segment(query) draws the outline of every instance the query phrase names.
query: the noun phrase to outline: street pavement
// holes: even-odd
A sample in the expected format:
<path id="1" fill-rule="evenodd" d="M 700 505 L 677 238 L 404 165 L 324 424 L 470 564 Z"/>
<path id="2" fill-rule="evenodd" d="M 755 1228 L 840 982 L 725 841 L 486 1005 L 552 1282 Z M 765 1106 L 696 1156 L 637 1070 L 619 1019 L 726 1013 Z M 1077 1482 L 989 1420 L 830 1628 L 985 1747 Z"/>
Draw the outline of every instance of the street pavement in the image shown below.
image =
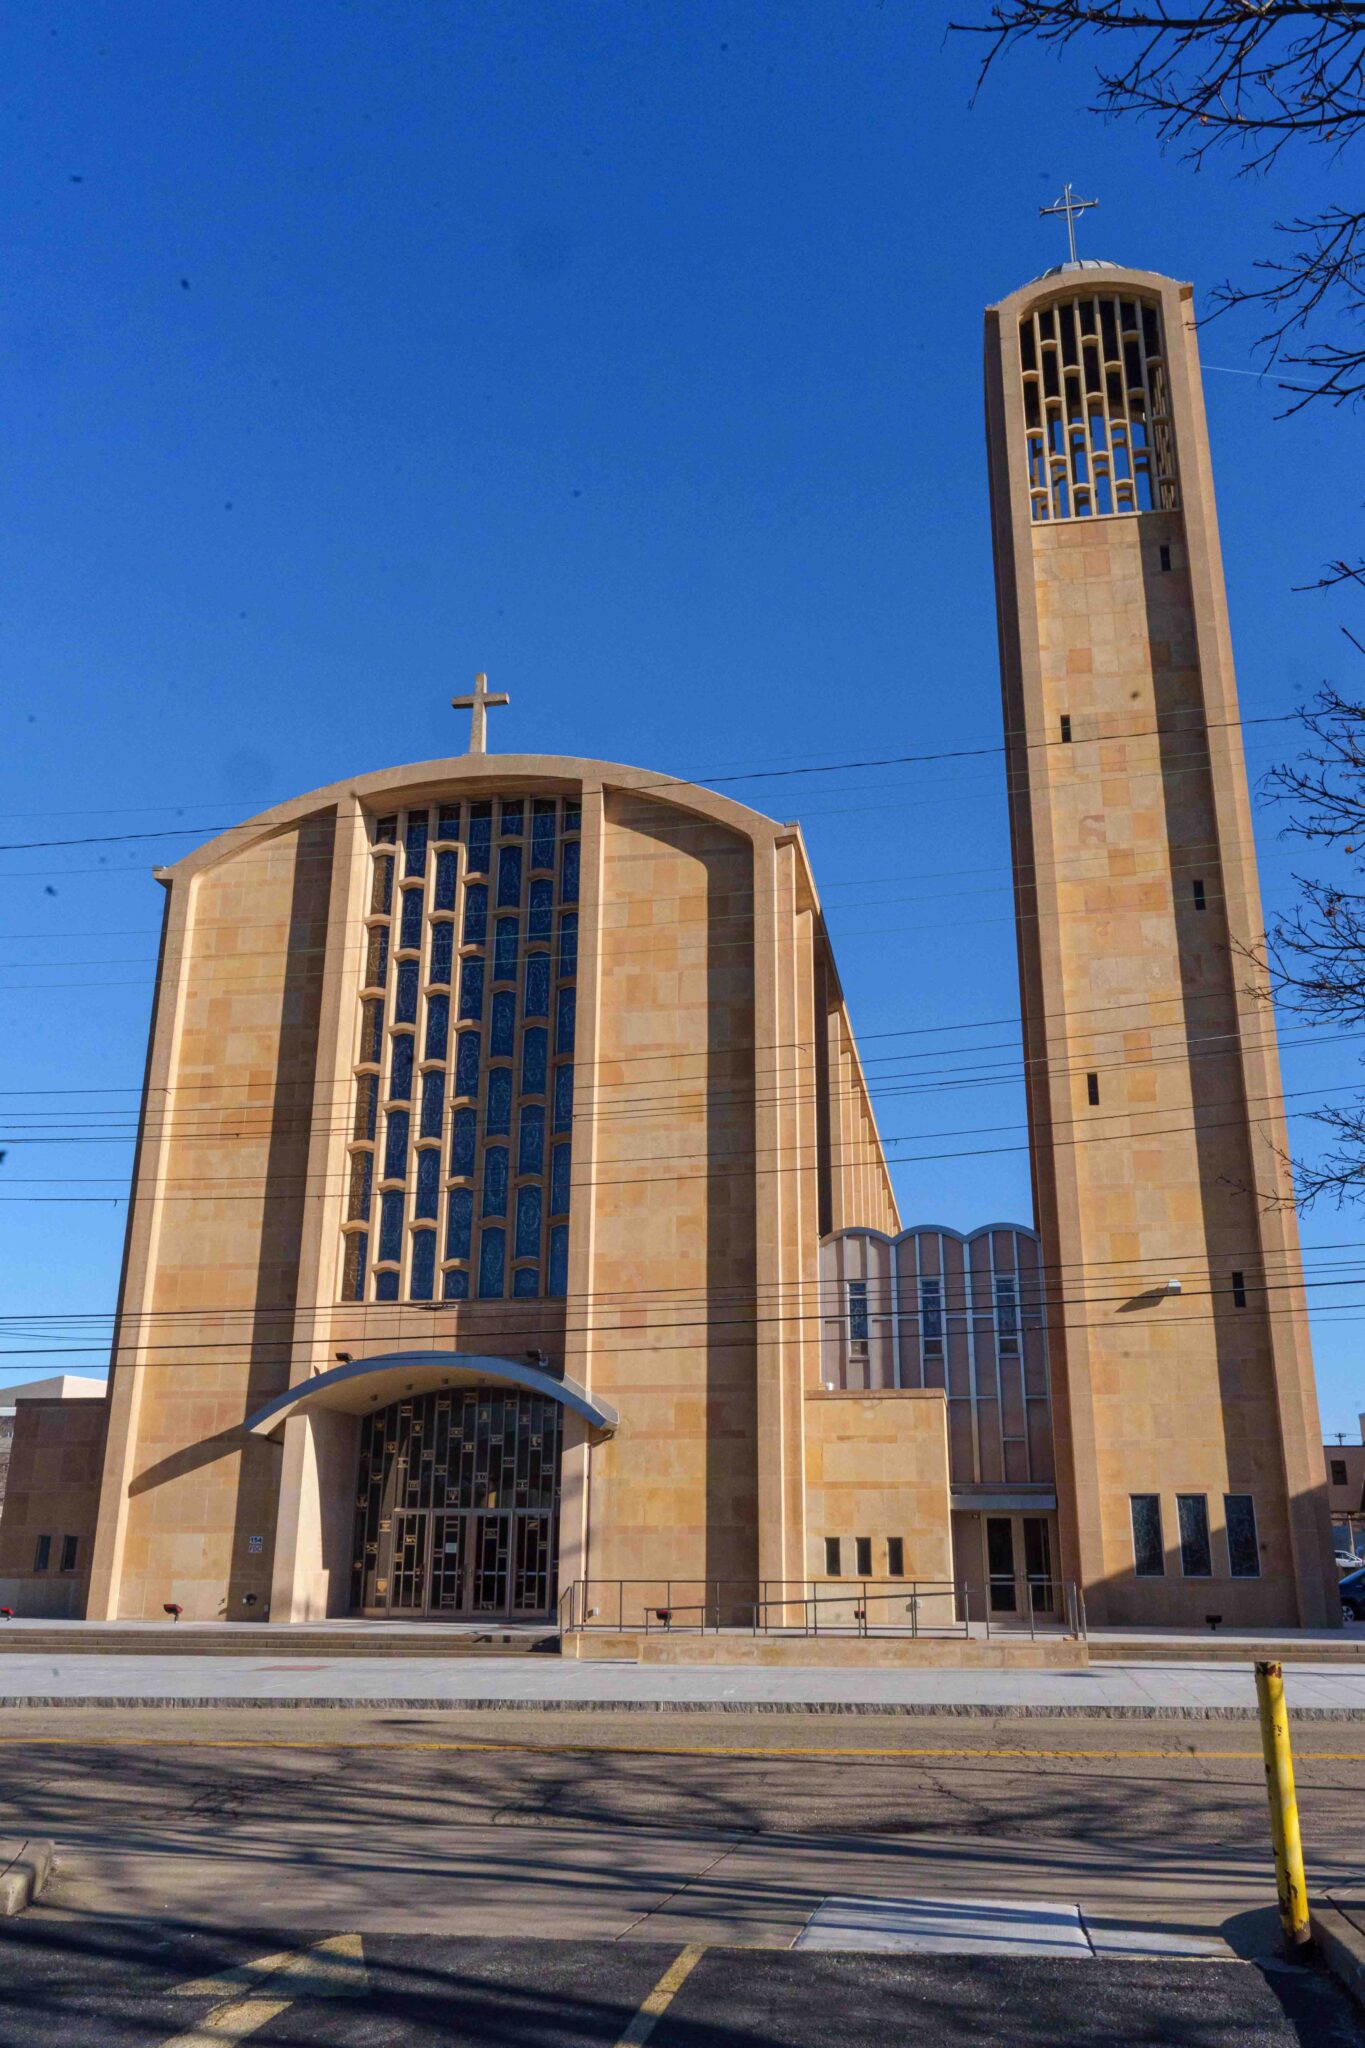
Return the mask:
<path id="1" fill-rule="evenodd" d="M 520 2048 L 521 2043 L 707 2048 L 722 2042 L 840 2048 L 892 2043 L 1190 2043 L 1192 2048 L 1365 2045 L 1358 2014 L 1326 1977 L 1280 1967 L 1261 1759 L 1254 1729 L 1224 1722 L 945 1721 L 939 1717 L 624 1713 L 394 1712 L 272 1708 L 205 1711 L 11 1710 L 0 1725 L 0 1827 L 52 1835 L 58 1870 L 40 1904 L 0 1927 L 0 2041 L 10 2048 L 208 2048 L 231 2038 L 317 2048 Z M 1358 1884 L 1365 1870 L 1365 1730 L 1321 1721 L 1298 1730 L 1298 1778 L 1311 1873 L 1317 1886 Z M 1016 1953 L 938 1953 L 993 1928 Z M 888 1933 L 922 1952 L 872 1952 Z"/>
<path id="2" fill-rule="evenodd" d="M 679 1947 L 672 1941 L 636 1944 L 384 1934 L 331 1941 L 342 1962 L 310 1992 L 307 1978 L 251 1986 L 250 1964 L 279 1946 L 274 1931 L 234 1934 L 184 1927 L 173 1930 L 31 1916 L 0 1929 L 0 2039 L 13 2048 L 210 2048 L 247 2035 L 261 2048 L 598 2048 L 851 2048 L 1058 2048 L 1115 2048 L 1115 2044 L 1185 2044 L 1191 2048 L 1363 2048 L 1359 2014 L 1330 1980 L 1313 1970 L 1267 1969 L 1244 1963 L 1128 1963 Z"/>
<path id="3" fill-rule="evenodd" d="M 838 1710 L 1116 1714 L 1191 1713 L 1255 1714 L 1252 1647 L 1245 1663 L 1102 1663 L 1077 1671 L 896 1668 L 886 1670 L 822 1668 L 677 1667 L 531 1656 L 449 1658 L 282 1655 L 232 1656 L 12 1651 L 0 1653 L 0 1706 L 104 1700 L 114 1705 L 154 1701 L 189 1703 L 329 1702 L 403 1706 L 483 1705 L 725 1707 L 782 1709 L 822 1704 Z M 1365 1668 L 1307 1663 L 1286 1666 L 1286 1696 L 1295 1713 L 1365 1714 Z"/>

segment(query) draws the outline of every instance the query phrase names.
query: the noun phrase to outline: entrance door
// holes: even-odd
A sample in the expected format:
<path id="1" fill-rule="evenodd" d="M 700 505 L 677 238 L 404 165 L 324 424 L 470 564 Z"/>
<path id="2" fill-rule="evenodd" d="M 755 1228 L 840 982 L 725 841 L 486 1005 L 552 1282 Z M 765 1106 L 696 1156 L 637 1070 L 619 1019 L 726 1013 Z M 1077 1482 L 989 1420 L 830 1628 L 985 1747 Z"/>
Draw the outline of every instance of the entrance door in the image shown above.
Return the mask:
<path id="1" fill-rule="evenodd" d="M 465 1610 L 464 1585 L 467 1553 L 466 1532 L 467 1517 L 458 1513 L 438 1513 L 432 1516 L 433 1530 L 429 1600 L 430 1611 L 435 1614 L 456 1614 Z"/>
<path id="2" fill-rule="evenodd" d="M 990 1608 L 992 1613 L 1012 1613 L 1017 1611 L 1018 1603 L 1015 1576 L 1013 1518 L 1006 1515 L 986 1517 L 987 1560 Z"/>
<path id="3" fill-rule="evenodd" d="M 1042 1516 L 1024 1516 L 1022 1520 L 1027 1592 L 1033 1613 L 1051 1613 L 1055 1610 L 1055 1595 L 1052 1574 L 1048 1520 Z"/>
<path id="4" fill-rule="evenodd" d="M 361 1434 L 352 1605 L 364 1613 L 445 1616 L 550 1615 L 555 1603 L 561 1437 L 559 1403 L 542 1397 L 486 1388 L 413 1397 L 366 1417 Z"/>
<path id="5" fill-rule="evenodd" d="M 429 1516 L 422 1512 L 398 1513 L 394 1518 L 391 1607 L 396 1611 L 421 1612 L 425 1605 L 428 1566 Z"/>

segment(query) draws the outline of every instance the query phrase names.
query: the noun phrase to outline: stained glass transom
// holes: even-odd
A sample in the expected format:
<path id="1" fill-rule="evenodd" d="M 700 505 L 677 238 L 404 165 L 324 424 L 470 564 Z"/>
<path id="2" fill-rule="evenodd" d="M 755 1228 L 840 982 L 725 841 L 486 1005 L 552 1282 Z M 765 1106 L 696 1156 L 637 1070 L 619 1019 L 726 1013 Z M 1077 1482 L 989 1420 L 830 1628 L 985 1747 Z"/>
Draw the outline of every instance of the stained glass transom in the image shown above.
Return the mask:
<path id="1" fill-rule="evenodd" d="M 463 1300 L 562 1295 L 566 1288 L 578 917 L 581 809 L 576 799 L 537 796 L 525 798 L 441 804 L 373 819 L 357 1030 L 355 1096 L 342 1267 L 343 1297 L 355 1300 Z"/>
<path id="2" fill-rule="evenodd" d="M 1176 509 L 1179 502 L 1168 376 L 1158 306 L 1138 298 L 1086 293 L 1027 313 L 1019 325 L 1031 515 L 1036 522 Z"/>

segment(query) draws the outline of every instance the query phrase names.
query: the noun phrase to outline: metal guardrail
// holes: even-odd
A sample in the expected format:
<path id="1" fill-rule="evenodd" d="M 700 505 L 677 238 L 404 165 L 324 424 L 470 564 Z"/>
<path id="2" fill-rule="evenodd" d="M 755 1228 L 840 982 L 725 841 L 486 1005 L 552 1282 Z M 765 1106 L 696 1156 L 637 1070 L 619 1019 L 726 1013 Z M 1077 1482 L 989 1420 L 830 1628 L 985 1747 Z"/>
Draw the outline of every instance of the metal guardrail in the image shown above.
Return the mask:
<path id="1" fill-rule="evenodd" d="M 557 1603 L 560 1631 L 737 1633 L 798 1635 L 841 1634 L 964 1639 L 1022 1634 L 1084 1638 L 1087 1632 L 1083 1597 L 1075 1583 L 1036 1573 L 1006 1580 L 999 1576 L 974 1593 L 964 1582 L 911 1580 L 811 1580 L 577 1579 L 564 1588 Z"/>

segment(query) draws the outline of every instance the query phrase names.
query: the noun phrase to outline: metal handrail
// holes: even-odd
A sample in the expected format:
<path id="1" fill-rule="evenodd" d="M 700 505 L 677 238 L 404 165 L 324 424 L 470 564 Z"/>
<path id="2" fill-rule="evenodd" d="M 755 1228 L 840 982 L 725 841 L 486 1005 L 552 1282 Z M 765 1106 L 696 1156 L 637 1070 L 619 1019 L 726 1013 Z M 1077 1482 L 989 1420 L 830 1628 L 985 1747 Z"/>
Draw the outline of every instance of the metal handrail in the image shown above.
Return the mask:
<path id="1" fill-rule="evenodd" d="M 871 1608 L 904 1603 L 910 1626 L 896 1634 L 970 1637 L 973 1623 L 971 1590 L 963 1581 L 837 1579 L 805 1580 L 708 1579 L 700 1578 L 582 1579 L 572 1581 L 560 1593 L 557 1610 L 561 1632 L 591 1628 L 628 1633 L 692 1629 L 701 1633 L 747 1628 L 754 1634 L 778 1632 L 814 1634 L 839 1625 L 832 1615 L 843 1608 L 856 1634 L 871 1633 Z M 988 1578 L 982 1618 L 985 1636 L 1028 1628 L 1031 1641 L 1037 1639 L 1040 1616 L 1054 1633 L 1083 1640 L 1087 1632 L 1083 1594 L 1074 1581 L 1063 1581 L 1050 1574 L 994 1575 Z M 997 1610 L 992 1621 L 991 1585 L 1006 1585 L 1025 1592 L 1024 1609 Z M 953 1602 L 950 1622 L 926 1619 L 926 1608 L 946 1599 Z M 677 1592 L 702 1591 L 702 1599 L 675 1599 Z M 770 1617 L 800 1611 L 800 1622 Z M 607 1614 L 591 1603 L 595 1593 Z M 633 1607 L 640 1619 L 626 1618 Z"/>
<path id="2" fill-rule="evenodd" d="M 911 1617 L 911 1638 L 919 1633 L 919 1601 L 924 1598 L 940 1597 L 967 1598 L 967 1589 L 951 1582 L 902 1580 L 888 1592 L 868 1592 L 869 1581 L 843 1581 L 838 1591 L 806 1592 L 796 1596 L 786 1591 L 772 1597 L 745 1603 L 751 1610 L 753 1632 L 760 1632 L 758 1616 L 772 1608 L 785 1609 L 800 1605 L 803 1611 L 803 1633 L 819 1634 L 819 1608 L 852 1605 L 852 1618 L 858 1635 L 869 1634 L 867 1608 L 874 1602 L 903 1601 Z M 703 1617 L 701 1628 L 705 1632 L 704 1618 L 709 1602 L 650 1607 L 647 1602 L 643 1608 L 645 1634 L 651 1632 L 651 1615 L 666 1630 L 671 1630 L 676 1614 L 700 1613 Z M 778 1582 L 806 1587 L 827 1582 Z"/>

